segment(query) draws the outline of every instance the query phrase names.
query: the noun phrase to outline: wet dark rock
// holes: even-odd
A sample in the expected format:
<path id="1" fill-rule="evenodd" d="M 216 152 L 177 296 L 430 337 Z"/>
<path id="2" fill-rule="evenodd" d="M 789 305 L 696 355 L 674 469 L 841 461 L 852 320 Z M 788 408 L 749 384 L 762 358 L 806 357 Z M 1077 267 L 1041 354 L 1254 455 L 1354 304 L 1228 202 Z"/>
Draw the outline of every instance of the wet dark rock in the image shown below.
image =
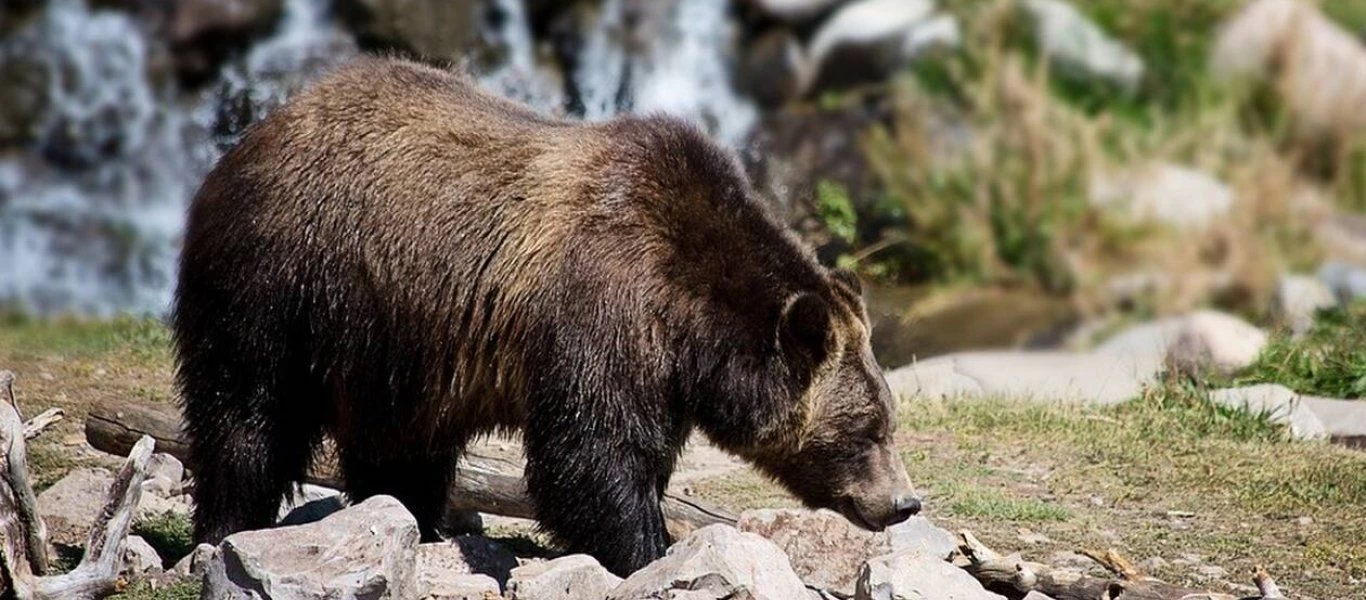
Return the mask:
<path id="1" fill-rule="evenodd" d="M 750 43 L 746 50 L 744 59 L 737 74 L 737 86 L 762 106 L 778 107 L 804 95 L 807 76 L 804 52 L 795 34 L 785 28 L 772 28 Z"/>

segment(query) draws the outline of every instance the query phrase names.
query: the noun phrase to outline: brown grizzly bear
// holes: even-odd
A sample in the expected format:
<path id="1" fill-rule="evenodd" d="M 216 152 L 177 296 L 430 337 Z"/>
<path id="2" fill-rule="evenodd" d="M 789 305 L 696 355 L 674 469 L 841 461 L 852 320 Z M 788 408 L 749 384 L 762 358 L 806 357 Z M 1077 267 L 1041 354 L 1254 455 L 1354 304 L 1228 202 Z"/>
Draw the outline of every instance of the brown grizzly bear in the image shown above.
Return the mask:
<path id="1" fill-rule="evenodd" d="M 825 268 L 759 203 L 733 158 L 688 124 L 664 117 L 626 117 L 592 125 L 553 119 L 480 91 L 460 76 L 406 61 L 367 58 L 337 70 L 252 127 L 207 177 L 190 208 L 173 319 L 185 416 L 192 443 L 196 538 L 210 543 L 236 531 L 270 526 L 283 495 L 302 478 L 324 433 L 334 438 L 350 497 L 391 494 L 410 508 L 430 538 L 444 507 L 453 466 L 468 440 L 493 431 L 521 431 L 527 456 L 527 485 L 542 525 L 572 551 L 589 552 L 615 573 L 626 574 L 663 555 L 669 542 L 659 503 L 684 442 L 695 425 L 719 446 L 749 460 L 812 506 L 835 508 L 862 527 L 879 530 L 920 508 L 893 445 L 893 400 L 870 351 L 867 319 L 855 277 Z"/>

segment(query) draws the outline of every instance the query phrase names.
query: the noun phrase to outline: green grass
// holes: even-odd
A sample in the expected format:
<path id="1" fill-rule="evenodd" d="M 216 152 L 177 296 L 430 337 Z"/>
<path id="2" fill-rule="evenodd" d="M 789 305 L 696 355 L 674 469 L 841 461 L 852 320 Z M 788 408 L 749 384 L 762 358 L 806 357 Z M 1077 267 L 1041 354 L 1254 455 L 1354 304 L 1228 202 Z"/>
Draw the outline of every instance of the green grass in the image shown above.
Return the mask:
<path id="1" fill-rule="evenodd" d="M 121 593 L 114 597 L 123 600 L 196 600 L 200 597 L 201 585 L 199 581 L 176 581 L 165 587 L 155 588 L 148 582 L 137 582 L 130 586 Z"/>
<path id="2" fill-rule="evenodd" d="M 1035 522 L 1062 521 L 1071 517 L 1071 511 L 1062 506 L 1035 499 L 1014 497 L 998 490 L 967 485 L 963 486 L 953 485 L 942 491 L 941 502 L 946 502 L 948 511 L 956 517 L 964 519 L 984 519 L 992 521 L 1017 522 Z"/>
<path id="3" fill-rule="evenodd" d="M 169 564 L 173 564 L 192 552 L 194 547 L 192 524 L 187 516 L 168 512 L 161 515 L 139 519 L 132 526 L 132 533 L 140 536 Z"/>
<path id="4" fill-rule="evenodd" d="M 1234 380 L 1238 384 L 1273 383 L 1283 385 L 1299 393 L 1337 398 L 1357 399 L 1366 394 L 1366 316 L 1366 302 L 1358 302 L 1349 306 L 1322 311 L 1316 318 L 1310 331 L 1298 339 L 1284 332 L 1274 335 L 1256 362 Z"/>
<path id="5" fill-rule="evenodd" d="M 170 331 L 160 320 L 125 316 L 107 320 L 84 319 L 69 317 L 42 319 L 15 312 L 0 313 L 0 347 L 28 356 L 53 355 L 76 359 L 93 358 L 113 352 L 126 352 L 139 360 L 151 362 L 167 359 L 170 355 Z"/>

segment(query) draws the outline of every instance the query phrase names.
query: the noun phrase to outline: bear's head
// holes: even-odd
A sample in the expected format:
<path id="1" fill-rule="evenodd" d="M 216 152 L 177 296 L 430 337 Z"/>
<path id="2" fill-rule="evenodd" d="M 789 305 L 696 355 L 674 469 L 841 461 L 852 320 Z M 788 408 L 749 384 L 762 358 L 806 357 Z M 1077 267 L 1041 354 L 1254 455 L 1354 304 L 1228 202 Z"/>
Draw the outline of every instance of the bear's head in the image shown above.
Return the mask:
<path id="1" fill-rule="evenodd" d="M 742 446 L 730 445 L 810 507 L 835 509 L 856 525 L 876 532 L 918 513 L 921 507 L 893 441 L 896 425 L 893 397 L 871 351 L 868 320 L 857 277 L 843 269 L 823 272 L 824 289 L 793 293 L 778 309 L 769 369 L 784 384 L 767 387 L 767 402 L 752 404 L 771 411 Z"/>

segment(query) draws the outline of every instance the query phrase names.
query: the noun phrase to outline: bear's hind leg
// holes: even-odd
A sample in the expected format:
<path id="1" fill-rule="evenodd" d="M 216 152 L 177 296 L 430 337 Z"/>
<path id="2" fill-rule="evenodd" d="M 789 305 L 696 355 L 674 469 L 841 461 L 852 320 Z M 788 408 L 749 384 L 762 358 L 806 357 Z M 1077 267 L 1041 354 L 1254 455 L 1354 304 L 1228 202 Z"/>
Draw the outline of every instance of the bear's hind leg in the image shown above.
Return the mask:
<path id="1" fill-rule="evenodd" d="M 322 431 L 322 423 L 303 396 L 311 392 L 289 382 L 288 377 L 307 375 L 276 364 L 255 365 L 244 353 L 216 357 L 197 355 L 182 362 L 184 415 L 191 442 L 189 467 L 194 471 L 195 540 L 202 543 L 218 543 L 223 537 L 239 531 L 273 526 L 280 504 L 292 485 L 303 479 Z"/>

